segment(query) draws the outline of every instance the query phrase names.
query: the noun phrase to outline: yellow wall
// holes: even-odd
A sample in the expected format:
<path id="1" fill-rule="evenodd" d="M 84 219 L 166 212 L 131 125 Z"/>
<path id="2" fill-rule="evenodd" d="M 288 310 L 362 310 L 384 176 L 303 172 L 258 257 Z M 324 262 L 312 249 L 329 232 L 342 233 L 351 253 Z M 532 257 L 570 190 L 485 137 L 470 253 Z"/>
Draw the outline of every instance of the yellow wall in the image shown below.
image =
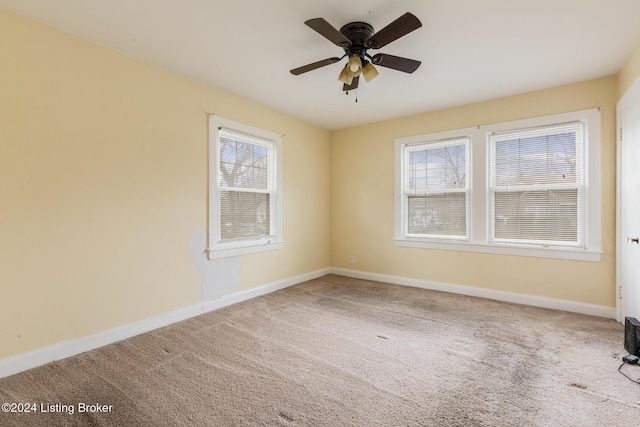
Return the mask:
<path id="1" fill-rule="evenodd" d="M 605 78 L 466 106 L 387 121 L 372 125 L 332 132 L 331 138 L 331 265 L 335 267 L 424 280 L 569 300 L 613 307 L 615 303 L 615 126 L 616 77 Z M 601 262 L 585 262 L 398 247 L 394 246 L 394 138 L 403 137 L 592 108 L 602 105 L 601 171 L 602 175 L 602 242 L 603 256 Z M 349 265 L 349 256 L 355 256 L 355 264 Z"/>
<path id="2" fill-rule="evenodd" d="M 640 76 L 640 44 L 638 44 L 624 65 L 618 76 L 617 95 L 619 100 L 629 88 Z"/>
<path id="3" fill-rule="evenodd" d="M 207 111 L 287 136 L 283 139 L 284 249 L 243 257 L 238 289 L 245 289 L 329 267 L 329 133 L 266 108 L 165 71 L 0 9 L 0 358 L 105 330 L 199 302 L 201 282 L 189 249 L 190 236 L 207 229 Z"/>

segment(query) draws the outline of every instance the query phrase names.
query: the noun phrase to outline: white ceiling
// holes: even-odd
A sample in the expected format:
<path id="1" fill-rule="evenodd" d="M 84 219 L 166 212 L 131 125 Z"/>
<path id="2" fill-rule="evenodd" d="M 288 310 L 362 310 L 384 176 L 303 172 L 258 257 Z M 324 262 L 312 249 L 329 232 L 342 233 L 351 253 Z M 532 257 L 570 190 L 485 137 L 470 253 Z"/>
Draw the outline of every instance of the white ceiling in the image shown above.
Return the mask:
<path id="1" fill-rule="evenodd" d="M 1 6 L 71 33 L 330 130 L 435 110 L 616 74 L 640 40 L 640 0 L 228 0 L 0 0 Z M 409 10 L 422 21 L 423 27 L 376 51 L 421 60 L 423 65 L 411 75 L 378 66 L 380 77 L 368 83 L 362 81 L 357 93 L 344 94 L 337 78 L 342 66 L 341 62 L 298 76 L 291 75 L 288 70 L 325 58 L 342 55 L 342 50 L 305 25 L 307 18 L 323 17 L 337 29 L 350 21 L 366 21 L 378 30 Z"/>

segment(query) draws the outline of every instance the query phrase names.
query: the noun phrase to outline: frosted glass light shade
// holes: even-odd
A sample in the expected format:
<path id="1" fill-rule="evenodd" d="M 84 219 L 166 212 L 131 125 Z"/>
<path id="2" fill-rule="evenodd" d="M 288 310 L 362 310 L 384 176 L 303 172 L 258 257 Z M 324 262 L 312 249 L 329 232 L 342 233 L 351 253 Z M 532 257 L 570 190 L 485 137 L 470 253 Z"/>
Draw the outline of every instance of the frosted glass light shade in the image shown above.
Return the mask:
<path id="1" fill-rule="evenodd" d="M 351 85 L 354 76 L 353 75 L 350 70 L 348 66 L 345 66 L 342 70 L 339 76 L 338 80 L 348 85 Z"/>
<path id="2" fill-rule="evenodd" d="M 350 71 L 356 75 L 359 75 L 359 73 L 362 67 L 362 63 L 360 58 L 357 56 L 353 56 L 349 58 L 348 65 Z"/>
<path id="3" fill-rule="evenodd" d="M 370 63 L 368 61 L 362 69 L 362 74 L 365 80 L 368 82 L 372 80 L 376 77 L 378 76 L 378 72 L 376 68 Z"/>

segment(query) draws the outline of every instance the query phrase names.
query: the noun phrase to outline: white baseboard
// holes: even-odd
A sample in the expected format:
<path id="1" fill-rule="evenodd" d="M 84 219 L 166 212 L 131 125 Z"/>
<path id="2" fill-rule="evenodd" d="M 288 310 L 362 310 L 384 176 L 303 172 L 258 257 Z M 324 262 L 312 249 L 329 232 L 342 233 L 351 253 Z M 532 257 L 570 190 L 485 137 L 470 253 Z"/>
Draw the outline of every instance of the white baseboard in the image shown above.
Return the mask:
<path id="1" fill-rule="evenodd" d="M 385 275 L 338 268 L 326 268 L 298 276 L 274 282 L 250 289 L 229 294 L 215 300 L 202 302 L 194 305 L 87 336 L 52 345 L 22 354 L 0 359 L 0 379 L 57 360 L 66 358 L 144 333 L 215 310 L 260 296 L 329 274 L 334 274 L 350 277 L 459 294 L 578 313 L 614 319 L 617 317 L 615 308 L 603 306 L 542 297 L 452 284 L 434 282 L 397 276 Z"/>
<path id="2" fill-rule="evenodd" d="M 417 279 L 357 271 L 353 270 L 337 268 L 331 268 L 330 273 L 349 277 L 382 282 L 459 294 L 527 305 L 590 315 L 607 318 L 616 319 L 616 309 L 611 307 L 570 301 L 516 293 L 481 288 L 462 285 L 435 282 Z"/>
<path id="3" fill-rule="evenodd" d="M 270 283 L 254 288 L 225 295 L 215 300 L 207 301 L 149 318 L 87 336 L 59 343 L 22 354 L 0 359 L 0 379 L 5 377 L 58 360 L 66 358 L 119 341 L 212 311 L 301 283 L 305 281 L 314 279 L 330 273 L 330 269 L 326 268 L 294 277 Z"/>

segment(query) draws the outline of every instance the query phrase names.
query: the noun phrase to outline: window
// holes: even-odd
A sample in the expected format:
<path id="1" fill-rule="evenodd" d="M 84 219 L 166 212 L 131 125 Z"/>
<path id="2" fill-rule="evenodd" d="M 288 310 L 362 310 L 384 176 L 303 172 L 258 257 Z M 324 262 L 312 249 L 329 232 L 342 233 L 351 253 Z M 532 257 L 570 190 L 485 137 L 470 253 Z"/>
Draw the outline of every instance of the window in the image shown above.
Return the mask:
<path id="1" fill-rule="evenodd" d="M 584 202 L 583 173 L 583 123 L 576 122 L 569 124 L 499 133 L 490 136 L 491 163 L 491 207 L 492 241 L 497 242 L 584 247 Z"/>
<path id="2" fill-rule="evenodd" d="M 213 259 L 281 248 L 281 214 L 282 208 L 280 162 L 281 136 L 212 115 L 210 119 L 210 185 L 209 258 Z"/>
<path id="3" fill-rule="evenodd" d="M 453 239 L 464 239 L 468 237 L 467 231 L 468 193 L 467 179 L 468 173 L 468 138 L 456 140 L 413 144 L 404 147 L 405 171 L 403 190 L 403 201 L 407 213 L 406 236 L 445 237 Z"/>
<path id="4" fill-rule="evenodd" d="M 601 260 L 600 167 L 600 114 L 598 109 L 576 112 L 396 139 L 396 188 L 395 241 L 398 246 L 596 261 Z"/>

